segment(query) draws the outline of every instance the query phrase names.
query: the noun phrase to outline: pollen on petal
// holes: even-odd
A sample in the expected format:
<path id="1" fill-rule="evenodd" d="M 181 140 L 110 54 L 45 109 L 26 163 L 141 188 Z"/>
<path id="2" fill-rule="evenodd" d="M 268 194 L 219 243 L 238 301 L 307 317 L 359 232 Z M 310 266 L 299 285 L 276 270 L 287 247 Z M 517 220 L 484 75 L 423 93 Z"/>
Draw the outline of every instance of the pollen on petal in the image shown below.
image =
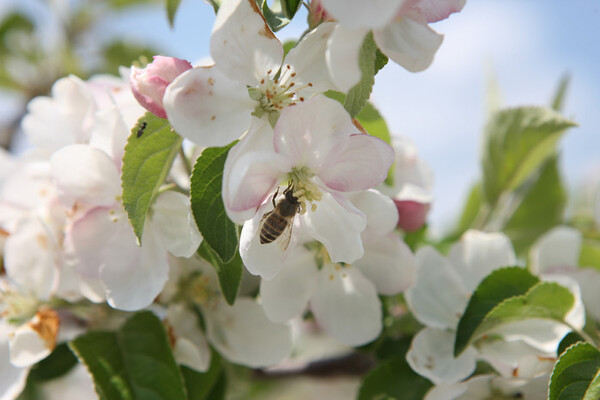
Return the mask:
<path id="1" fill-rule="evenodd" d="M 60 322 L 58 315 L 53 309 L 44 309 L 37 312 L 33 319 L 28 323 L 32 330 L 33 330 L 45 341 L 45 346 L 49 349 L 54 349 L 56 342 L 57 335 Z"/>

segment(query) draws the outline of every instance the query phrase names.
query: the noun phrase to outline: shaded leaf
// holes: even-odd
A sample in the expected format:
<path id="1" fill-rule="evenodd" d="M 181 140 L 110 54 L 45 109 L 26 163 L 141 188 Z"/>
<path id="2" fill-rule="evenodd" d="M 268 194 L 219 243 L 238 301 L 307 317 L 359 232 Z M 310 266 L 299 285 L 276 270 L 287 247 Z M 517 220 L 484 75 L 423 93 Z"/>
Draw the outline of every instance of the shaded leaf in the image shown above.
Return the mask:
<path id="1" fill-rule="evenodd" d="M 285 9 L 282 4 L 282 0 L 274 0 L 270 7 L 266 0 L 263 0 L 261 8 L 266 21 L 272 31 L 276 32 L 280 30 L 287 25 L 291 21 L 291 17 L 288 16 Z"/>
<path id="2" fill-rule="evenodd" d="M 181 0 L 166 0 L 166 8 L 169 25 L 173 28 L 174 24 L 175 15 L 179 7 Z"/>
<path id="3" fill-rule="evenodd" d="M 585 342 L 585 340 L 582 336 L 577 333 L 573 331 L 571 331 L 563 337 L 557 349 L 557 355 L 561 356 L 560 355 L 571 346 L 579 342 Z"/>
<path id="4" fill-rule="evenodd" d="M 206 148 L 197 160 L 192 172 L 190 193 L 192 211 L 197 225 L 205 241 L 215 252 L 223 263 L 227 263 L 232 260 L 237 251 L 239 235 L 237 226 L 227 217 L 222 198 L 222 191 L 223 169 L 228 152 L 237 142 L 237 140 L 226 146 Z"/>
<path id="5" fill-rule="evenodd" d="M 593 239 L 584 239 L 582 246 L 580 255 L 579 260 L 579 265 L 583 267 L 592 267 L 600 271 L 600 241 Z"/>
<path id="6" fill-rule="evenodd" d="M 362 110 L 370 96 L 374 82 L 374 78 L 376 71 L 375 65 L 377 57 L 376 58 L 377 48 L 371 32 L 365 36 L 365 38 L 359 52 L 359 65 L 361 72 L 361 78 L 359 82 L 348 91 L 344 104 L 344 107 L 353 118 Z"/>
<path id="7" fill-rule="evenodd" d="M 455 237 L 459 237 L 467 230 L 473 226 L 482 208 L 483 200 L 483 191 L 481 183 L 478 182 L 472 186 L 461 214 L 455 234 Z"/>
<path id="8" fill-rule="evenodd" d="M 561 78 L 558 85 L 555 93 L 552 100 L 551 104 L 551 108 L 558 111 L 562 111 L 563 106 L 566 95 L 570 82 L 570 74 L 564 74 Z"/>
<path id="9" fill-rule="evenodd" d="M 416 400 L 421 400 L 429 389 L 433 386 L 431 382 L 414 372 L 402 356 L 385 360 L 367 374 L 361 384 L 357 398 L 357 400 L 380 400 L 389 399 Z"/>
<path id="10" fill-rule="evenodd" d="M 243 263 L 238 251 L 229 262 L 224 263 L 211 247 L 203 240 L 198 251 L 199 255 L 210 263 L 215 269 L 217 273 L 221 290 L 228 304 L 233 305 L 235 301 L 242 277 L 243 267 Z"/>
<path id="11" fill-rule="evenodd" d="M 212 397 L 208 397 L 217 384 L 222 372 L 221 358 L 217 352 L 212 351 L 212 355 L 210 367 L 207 371 L 202 373 L 190 368 L 183 366 L 180 367 L 184 378 L 188 396 L 188 400 L 212 400 Z"/>
<path id="12" fill-rule="evenodd" d="M 550 380 L 548 400 L 569 400 L 573 399 L 596 400 L 600 397 L 600 351 L 588 343 L 580 342 L 568 348 L 562 355 L 561 355 L 552 372 Z"/>
<path id="13" fill-rule="evenodd" d="M 123 203 L 136 235 L 141 243 L 144 224 L 149 209 L 154 198 L 164 181 L 181 146 L 182 138 L 173 131 L 168 121 L 148 112 L 141 117 L 133 128 L 126 145 L 123 160 L 122 175 Z"/>
<path id="14" fill-rule="evenodd" d="M 77 358 L 69 348 L 67 343 L 62 343 L 55 348 L 50 355 L 36 364 L 30 371 L 28 378 L 37 381 L 45 381 L 57 378 L 69 372 L 78 362 Z"/>

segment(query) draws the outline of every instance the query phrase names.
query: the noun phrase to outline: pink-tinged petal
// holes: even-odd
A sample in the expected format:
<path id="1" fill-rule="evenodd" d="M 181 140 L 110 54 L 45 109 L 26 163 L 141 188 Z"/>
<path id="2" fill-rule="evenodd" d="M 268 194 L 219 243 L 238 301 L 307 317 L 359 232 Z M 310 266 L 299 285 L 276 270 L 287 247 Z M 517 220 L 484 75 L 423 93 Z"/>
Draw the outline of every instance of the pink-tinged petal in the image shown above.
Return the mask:
<path id="1" fill-rule="evenodd" d="M 175 256 L 189 258 L 195 253 L 199 246 L 202 238 L 191 213 L 189 197 L 173 191 L 168 191 L 159 195 L 152 207 L 152 214 L 147 222 L 168 251 Z"/>
<path id="2" fill-rule="evenodd" d="M 274 75 L 280 67 L 283 59 L 283 46 L 271 31 L 261 14 L 254 0 L 230 0 L 222 3 L 219 9 L 211 35 L 210 46 L 211 55 L 217 65 L 230 79 L 234 79 L 244 84 L 249 84 L 253 86 L 268 75 Z"/>
<path id="3" fill-rule="evenodd" d="M 265 121 L 254 119 L 251 128 L 244 138 L 230 150 L 224 167 L 223 178 L 223 199 L 226 211 L 230 219 L 239 224 L 243 223 L 254 216 L 258 207 L 262 204 L 266 197 L 275 191 L 276 187 L 291 168 L 290 162 L 285 157 L 274 152 L 272 142 L 273 132 L 269 124 Z"/>
<path id="4" fill-rule="evenodd" d="M 419 72 L 425 70 L 432 62 L 435 54 L 443 41 L 443 36 L 437 33 L 425 24 L 417 22 L 410 18 L 405 17 L 393 22 L 384 28 L 373 32 L 376 43 L 383 53 L 395 62 L 411 72 Z"/>
<path id="5" fill-rule="evenodd" d="M 285 262 L 277 275 L 270 280 L 262 279 L 260 283 L 260 296 L 262 305 L 266 315 L 272 322 L 285 322 L 302 313 L 306 308 L 309 301 L 314 291 L 318 274 L 318 271 L 313 252 L 308 250 L 303 247 L 296 247 Z"/>
<path id="6" fill-rule="evenodd" d="M 376 236 L 363 236 L 363 243 L 365 250 L 364 256 L 352 264 L 359 269 L 365 277 L 373 282 L 377 289 L 378 293 L 389 296 L 397 294 L 404 291 L 413 284 L 416 278 L 416 260 L 409 247 L 392 232 L 384 236 L 380 237 Z"/>
<path id="7" fill-rule="evenodd" d="M 178 134 L 201 146 L 223 146 L 239 138 L 248 129 L 251 119 L 251 113 L 256 105 L 254 101 L 250 99 L 245 85 L 230 79 L 224 75 L 215 67 L 199 67 L 187 71 L 174 80 L 168 87 L 163 98 L 163 102 L 169 121 Z"/>
<path id="8" fill-rule="evenodd" d="M 318 282 L 311 300 L 311 308 L 319 325 L 330 335 L 343 344 L 350 346 L 359 346 L 374 340 L 380 334 L 382 327 L 382 321 L 381 304 L 374 285 L 360 273 L 359 269 L 349 266 L 343 267 L 339 265 L 325 264 L 319 273 Z"/>
<path id="9" fill-rule="evenodd" d="M 453 264 L 457 272 L 461 277 L 466 289 L 470 292 L 474 291 L 480 283 L 482 279 L 498 268 L 507 267 L 516 265 L 516 256 L 509 238 L 505 235 L 501 233 L 487 233 L 473 230 L 469 230 L 463 234 L 459 242 L 453 245 L 449 254 L 449 258 Z"/>
<path id="10" fill-rule="evenodd" d="M 357 209 L 341 194 L 334 194 L 324 191 L 315 211 L 308 211 L 300 217 L 307 234 L 322 243 L 326 248 L 333 263 L 339 262 L 352 263 L 364 255 L 361 233 L 366 227 L 366 220 L 364 214 Z"/>
<path id="11" fill-rule="evenodd" d="M 558 273 L 575 269 L 579 263 L 579 255 L 581 250 L 582 240 L 582 235 L 578 230 L 565 226 L 561 226 L 551 230 L 538 239 L 536 243 L 532 248 L 530 252 L 530 257 L 533 271 L 537 273 L 550 273 L 554 272 Z"/>
<path id="12" fill-rule="evenodd" d="M 318 95 L 293 107 L 288 107 L 283 110 L 274 129 L 274 147 L 276 152 L 286 157 L 291 164 L 299 167 L 306 166 L 314 170 L 318 169 L 324 164 L 330 161 L 326 159 L 333 149 L 337 147 L 352 134 L 359 132 L 353 124 L 349 115 L 340 103 L 322 95 Z"/>
<path id="13" fill-rule="evenodd" d="M 406 232 L 414 232 L 421 228 L 425 224 L 430 207 L 430 205 L 412 201 L 404 201 L 394 200 L 395 205 L 396 205 L 399 217 L 398 222 L 398 227 L 402 229 Z"/>
<path id="14" fill-rule="evenodd" d="M 9 346 L 8 341 L 9 336 L 12 332 L 12 327 L 8 325 L 4 319 L 0 321 L 0 399 L 5 400 L 9 400 L 16 399 L 25 387 L 26 379 L 30 368 L 23 368 L 17 367 L 10 362 Z"/>
<path id="15" fill-rule="evenodd" d="M 142 106 L 157 116 L 162 118 L 166 118 L 166 113 L 163 107 L 163 99 L 166 88 L 175 78 L 192 67 L 188 61 L 172 57 L 158 56 L 153 56 L 154 61 L 141 70 L 135 67 L 131 67 L 130 82 L 133 95 Z"/>
<path id="16" fill-rule="evenodd" d="M 168 308 L 165 322 L 169 328 L 173 339 L 175 342 L 173 346 L 173 353 L 178 364 L 182 364 L 201 372 L 204 372 L 208 370 L 212 356 L 210 348 L 204 334 L 200 329 L 197 315 L 187 308 L 182 304 L 174 304 Z"/>
<path id="17" fill-rule="evenodd" d="M 326 61 L 331 79 L 339 91 L 346 93 L 359 82 L 362 74 L 359 65 L 359 52 L 365 37 L 368 32 L 368 28 L 352 28 L 337 24 L 329 39 L 326 55 Z"/>
<path id="18" fill-rule="evenodd" d="M 18 367 L 27 367 L 32 365 L 43 359 L 51 353 L 55 346 L 56 342 L 59 325 L 59 321 L 57 313 L 51 309 L 47 309 L 42 311 L 38 311 L 32 319 L 18 328 L 9 336 L 10 358 L 12 364 Z"/>
<path id="19" fill-rule="evenodd" d="M 428 327 L 420 331 L 414 338 L 410 348 L 406 355 L 406 360 L 414 371 L 430 380 L 435 384 L 446 383 L 455 383 L 471 375 L 475 369 L 477 351 L 472 347 L 468 347 L 457 359 L 453 355 L 455 336 L 454 332 L 437 329 Z"/>
<path id="20" fill-rule="evenodd" d="M 206 323 L 206 331 L 209 342 L 227 359 L 236 363 L 252 367 L 261 367 L 273 365 L 288 357 L 292 349 L 291 332 L 288 326 L 271 322 L 266 317 L 262 309 L 252 298 L 238 298 L 232 307 L 222 302 L 214 309 L 203 309 Z"/>
<path id="21" fill-rule="evenodd" d="M 428 326 L 443 329 L 455 329 L 460 318 L 468 302 L 470 293 L 466 290 L 461 279 L 450 262 L 431 247 L 427 246 L 419 249 L 416 254 L 417 260 L 417 276 L 415 284 L 407 290 L 406 295 L 407 302 L 417 319 L 424 324 Z"/>
<path id="22" fill-rule="evenodd" d="M 59 272 L 60 250 L 57 238 L 50 228 L 37 217 L 30 217 L 20 221 L 15 232 L 8 237 L 4 245 L 4 267 L 9 278 L 41 300 L 49 300 L 58 282 Z"/>
<path id="23" fill-rule="evenodd" d="M 363 237 L 374 235 L 381 236 L 387 234 L 395 229 L 398 219 L 398 213 L 395 204 L 389 197 L 374 189 L 366 190 L 348 194 L 348 198 L 356 208 L 366 215 L 367 223 L 366 228 L 363 233 Z"/>
<path id="24" fill-rule="evenodd" d="M 100 268 L 100 277 L 105 287 L 107 301 L 112 307 L 128 311 L 138 310 L 146 307 L 151 304 L 162 289 L 168 278 L 168 271 L 167 254 L 161 242 L 151 229 L 144 228 L 144 246 L 139 248 L 129 220 L 121 218 L 114 223 L 112 234 L 102 252 L 103 263 Z"/>
<path id="25" fill-rule="evenodd" d="M 297 217 L 294 222 L 296 226 L 292 230 L 290 242 L 286 250 L 282 251 L 278 240 L 268 244 L 264 244 L 260 243 L 260 231 L 264 214 L 272 210 L 270 196 L 259 209 L 254 217 L 244 223 L 240 236 L 240 242 L 239 253 L 246 268 L 252 275 L 258 275 L 267 280 L 273 279 L 279 272 L 285 263 L 289 255 L 293 250 L 297 241 L 299 226 Z"/>
<path id="26" fill-rule="evenodd" d="M 330 79 L 327 69 L 325 54 L 327 49 L 328 40 L 332 33 L 336 23 L 327 22 L 319 25 L 314 29 L 303 37 L 300 41 L 287 55 L 284 62 L 286 65 L 290 65 L 292 70 L 296 73 L 294 80 L 296 86 L 311 84 L 310 90 L 315 93 L 320 93 L 331 89 L 335 89 L 335 85 Z"/>
<path id="27" fill-rule="evenodd" d="M 394 153 L 392 148 L 382 140 L 373 136 L 361 134 L 353 134 L 347 140 L 340 142 L 338 147 L 332 149 L 326 156 L 326 160 L 319 171 L 315 171 L 322 181 L 329 187 L 335 190 L 344 192 L 351 191 L 365 190 L 373 187 L 383 182 L 386 178 L 389 170 L 394 161 Z"/>
<path id="28" fill-rule="evenodd" d="M 322 0 L 322 3 L 326 10 L 341 23 L 350 26 L 360 26 L 373 28 L 385 25 L 395 16 L 406 0 L 372 0 L 367 2 L 360 0 Z"/>
<path id="29" fill-rule="evenodd" d="M 52 97 L 41 96 L 34 99 L 27 105 L 28 113 L 24 118 L 22 124 L 23 129 L 29 140 L 36 147 L 43 148 L 54 151 L 64 146 L 75 143 L 86 143 L 89 139 L 96 106 L 91 93 L 85 82 L 72 75 L 67 77 L 60 79 L 52 86 Z"/>
<path id="30" fill-rule="evenodd" d="M 409 0 L 404 3 L 399 15 L 406 15 L 418 20 L 422 19 L 428 23 L 436 22 L 448 18 L 453 13 L 461 11 L 467 0 Z"/>
<path id="31" fill-rule="evenodd" d="M 59 195 L 65 204 L 70 205 L 77 201 L 85 204 L 103 206 L 114 204 L 121 192 L 121 182 L 120 175 L 112 159 L 104 152 L 83 144 L 74 144 L 66 147 L 54 153 L 50 160 L 53 179 L 59 190 Z"/>

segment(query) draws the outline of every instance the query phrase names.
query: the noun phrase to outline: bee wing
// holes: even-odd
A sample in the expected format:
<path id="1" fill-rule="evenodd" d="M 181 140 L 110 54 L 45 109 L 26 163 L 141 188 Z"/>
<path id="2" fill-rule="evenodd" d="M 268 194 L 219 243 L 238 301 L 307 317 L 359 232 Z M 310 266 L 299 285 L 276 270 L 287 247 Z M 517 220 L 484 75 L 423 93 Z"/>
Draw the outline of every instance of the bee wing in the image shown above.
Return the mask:
<path id="1" fill-rule="evenodd" d="M 285 252 L 290 242 L 292 232 L 292 228 L 294 224 L 294 220 L 292 219 L 285 228 L 284 230 L 278 239 L 278 245 L 282 252 Z"/>

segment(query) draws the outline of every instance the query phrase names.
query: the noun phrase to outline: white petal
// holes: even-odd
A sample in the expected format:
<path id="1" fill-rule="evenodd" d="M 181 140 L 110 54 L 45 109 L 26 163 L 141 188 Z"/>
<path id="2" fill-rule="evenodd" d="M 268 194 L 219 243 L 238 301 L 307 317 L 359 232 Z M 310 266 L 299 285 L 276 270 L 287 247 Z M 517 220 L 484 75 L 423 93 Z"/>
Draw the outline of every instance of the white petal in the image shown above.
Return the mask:
<path id="1" fill-rule="evenodd" d="M 582 268 L 572 271 L 569 275 L 577 281 L 581 290 L 581 296 L 585 306 L 585 311 L 591 315 L 595 319 L 600 321 L 600 291 L 597 289 L 600 288 L 600 272 L 594 268 Z"/>
<path id="2" fill-rule="evenodd" d="M 249 298 L 238 298 L 232 307 L 221 302 L 216 309 L 204 310 L 207 336 L 211 344 L 225 357 L 231 361 L 252 367 L 261 367 L 273 365 L 281 361 L 289 355 L 292 349 L 291 332 L 288 326 L 271 322 L 266 317 L 261 307 Z"/>
<path id="3" fill-rule="evenodd" d="M 565 321 L 572 327 L 581 330 L 585 324 L 585 311 L 582 299 L 580 287 L 575 279 L 571 276 L 559 274 L 547 274 L 542 276 L 543 281 L 555 282 L 569 290 L 574 298 L 574 304 L 565 317 Z"/>
<path id="4" fill-rule="evenodd" d="M 538 367 L 533 365 L 530 359 L 536 359 L 540 363 L 539 367 L 543 368 L 548 366 L 550 371 L 555 361 L 554 359 L 556 347 L 550 352 L 544 352 L 536 348 L 521 340 L 514 341 L 496 340 L 484 340 L 477 346 L 480 353 L 479 358 L 486 361 L 497 371 L 502 375 L 508 377 L 525 377 L 530 378 L 544 371 L 540 371 L 536 374 L 531 372 Z"/>
<path id="5" fill-rule="evenodd" d="M 320 171 L 315 171 L 323 182 L 332 189 L 345 192 L 370 189 L 386 180 L 388 172 L 394 161 L 394 153 L 392 148 L 382 140 L 373 136 L 362 134 L 353 134 L 326 154 L 326 159 L 322 162 Z"/>
<path id="6" fill-rule="evenodd" d="M 70 205 L 77 201 L 92 205 L 110 205 L 115 203 L 121 192 L 121 181 L 119 171 L 111 158 L 104 152 L 87 145 L 75 144 L 66 147 L 54 153 L 50 161 L 53 178 L 59 190 L 59 194 L 66 205 Z"/>
<path id="7" fill-rule="evenodd" d="M 10 362 L 8 338 L 11 330 L 3 319 L 0 323 L 0 400 L 11 400 L 17 398 L 25 386 L 26 379 L 30 368 L 23 368 L 17 367 Z"/>
<path id="8" fill-rule="evenodd" d="M 293 107 L 288 107 L 283 110 L 274 129 L 274 146 L 276 152 L 288 158 L 291 165 L 306 166 L 317 172 L 321 167 L 330 162 L 327 158 L 330 153 L 345 142 L 351 134 L 359 132 L 353 124 L 349 115 L 340 103 L 324 96 L 319 95 Z"/>
<path id="9" fill-rule="evenodd" d="M 322 243 L 326 248 L 333 263 L 341 262 L 352 263 L 363 256 L 364 252 L 360 233 L 366 228 L 365 216 L 357 209 L 342 195 L 323 191 L 322 198 L 319 202 L 315 211 L 308 211 L 300 217 L 307 234 Z"/>
<path id="10" fill-rule="evenodd" d="M 168 271 L 167 254 L 161 242 L 151 229 L 145 228 L 143 235 L 143 247 L 138 246 L 132 228 L 127 219 L 122 218 L 114 223 L 111 236 L 102 252 L 103 263 L 100 269 L 100 276 L 105 287 L 107 300 L 112 307 L 128 311 L 138 310 L 151 304 L 162 289 L 168 278 Z"/>
<path id="11" fill-rule="evenodd" d="M 163 102 L 169 121 L 178 134 L 201 146 L 223 146 L 239 138 L 250 127 L 251 113 L 256 105 L 254 101 L 249 98 L 246 86 L 223 75 L 216 67 L 197 67 L 189 70 L 177 77 L 166 89 Z"/>
<path id="12" fill-rule="evenodd" d="M 428 0 L 422 1 L 422 0 L 412 4 L 406 4 L 415 8 L 412 11 L 422 16 L 429 23 L 436 22 L 448 18 L 450 14 L 461 11 L 467 0 Z"/>
<path id="13" fill-rule="evenodd" d="M 406 355 L 407 361 L 413 370 L 437 384 L 442 383 L 455 383 L 469 376 L 475 369 L 477 351 L 472 347 L 468 347 L 457 359 L 453 355 L 455 336 L 454 332 L 446 331 L 433 328 L 425 328 L 418 333 L 414 338 L 410 348 Z"/>
<path id="14" fill-rule="evenodd" d="M 406 299 L 416 318 L 425 325 L 438 328 L 455 328 L 467 304 L 470 293 L 466 291 L 461 279 L 450 262 L 431 247 L 423 247 L 417 251 L 417 277 L 414 286 L 407 290 Z"/>
<path id="15" fill-rule="evenodd" d="M 90 130 L 93 120 L 93 115 L 96 110 L 96 106 L 89 89 L 85 82 L 72 75 L 56 81 L 52 88 L 52 97 L 41 96 L 34 99 L 28 104 L 28 114 L 24 117 L 22 125 L 25 133 L 33 145 L 53 151 L 70 144 L 77 143 L 85 143 L 89 140 Z"/>
<path id="16" fill-rule="evenodd" d="M 416 264 L 415 257 L 408 246 L 391 231 L 387 236 L 363 236 L 363 241 L 365 252 L 363 256 L 352 265 L 359 268 L 363 275 L 375 284 L 379 293 L 385 295 L 395 295 L 405 290 L 414 283 L 416 276 Z"/>
<path id="17" fill-rule="evenodd" d="M 531 347 L 547 354 L 554 354 L 561 340 L 570 330 L 568 327 L 555 321 L 542 319 L 529 319 L 527 320 L 515 322 L 498 326 L 491 331 L 491 335 L 497 335 L 508 342 L 522 341 Z"/>
<path id="18" fill-rule="evenodd" d="M 343 267 L 339 265 L 325 264 L 320 272 L 317 286 L 311 302 L 311 308 L 319 324 L 329 334 L 342 343 L 351 346 L 358 346 L 372 341 L 380 334 L 382 327 L 382 321 L 381 304 L 374 285 L 360 273 L 358 269 L 350 266 Z"/>
<path id="19" fill-rule="evenodd" d="M 283 57 L 283 48 L 280 42 L 269 29 L 256 4 L 253 0 L 229 0 L 222 3 L 219 9 L 211 35 L 210 46 L 211 55 L 220 69 L 231 79 L 235 79 L 244 84 L 254 85 L 269 74 L 275 74 L 280 67 Z"/>
<path id="20" fill-rule="evenodd" d="M 326 61 L 331 78 L 338 90 L 345 93 L 359 82 L 362 74 L 359 65 L 359 52 L 368 29 L 364 28 L 350 28 L 338 24 L 331 35 L 328 42 L 328 48 L 326 54 Z"/>
<path id="21" fill-rule="evenodd" d="M 310 83 L 312 86 L 312 91 L 316 93 L 324 92 L 330 89 L 335 89 L 335 85 L 330 79 L 327 69 L 326 59 L 325 57 L 328 40 L 334 29 L 336 23 L 328 22 L 320 24 L 314 29 L 303 37 L 297 45 L 289 51 L 285 59 L 285 64 L 290 65 L 293 70 L 297 75 L 294 79 L 297 85 L 302 84 L 306 85 Z"/>
<path id="22" fill-rule="evenodd" d="M 94 389 L 92 377 L 83 364 L 79 363 L 67 373 L 57 378 L 47 381 L 40 385 L 41 393 L 41 398 L 48 400 L 79 399 L 94 399 L 98 396 Z"/>
<path id="23" fill-rule="evenodd" d="M 52 310 L 38 311 L 35 316 L 29 321 L 18 328 L 9 336 L 10 358 L 12 364 L 18 367 L 27 367 L 34 364 L 48 356 L 54 348 L 56 341 L 59 324 L 59 320 L 56 312 Z"/>
<path id="24" fill-rule="evenodd" d="M 168 251 L 175 256 L 190 258 L 197 250 L 202 238 L 191 213 L 189 198 L 183 194 L 172 191 L 168 191 L 159 195 L 152 207 L 152 213 L 150 218 L 147 222 Z"/>
<path id="25" fill-rule="evenodd" d="M 322 0 L 323 5 L 340 23 L 352 26 L 377 27 L 382 26 L 389 22 L 394 17 L 406 0 L 372 0 L 367 2 L 360 0 Z"/>
<path id="26" fill-rule="evenodd" d="M 503 267 L 516 266 L 516 257 L 510 241 L 507 236 L 501 233 L 486 233 L 478 231 L 470 230 L 464 234 L 459 242 L 452 246 L 449 254 L 449 258 L 462 278 L 466 288 L 470 292 L 474 291 L 484 277 L 496 269 Z"/>
<path id="27" fill-rule="evenodd" d="M 173 334 L 175 338 L 175 343 L 173 352 L 178 364 L 182 364 L 198 371 L 204 372 L 208 370 L 211 359 L 211 352 L 204 334 L 199 327 L 199 322 L 197 316 L 182 304 L 176 304 L 169 307 L 166 318 L 168 326 L 173 329 Z"/>
<path id="28" fill-rule="evenodd" d="M 411 72 L 419 72 L 425 70 L 432 62 L 435 54 L 443 41 L 443 36 L 435 32 L 426 24 L 417 22 L 410 18 L 406 17 L 393 22 L 381 29 L 373 32 L 375 41 L 382 52 L 395 62 L 402 66 Z"/>
<path id="29" fill-rule="evenodd" d="M 432 388 L 425 396 L 423 400 L 453 400 L 457 399 L 464 400 L 479 400 L 488 398 L 493 394 L 491 381 L 496 375 L 477 375 L 473 378 L 462 382 L 451 384 L 441 383 Z"/>
<path id="30" fill-rule="evenodd" d="M 530 255 L 533 271 L 537 273 L 559 272 L 563 270 L 575 269 L 579 263 L 578 261 L 582 242 L 582 235 L 578 230 L 565 226 L 561 226 L 551 230 L 539 238 L 537 242 L 530 252 Z"/>
<path id="31" fill-rule="evenodd" d="M 305 309 L 314 291 L 318 272 L 313 252 L 299 246 L 291 252 L 278 274 L 271 280 L 262 279 L 260 283 L 260 293 L 262 306 L 268 318 L 274 322 L 285 322 L 296 316 L 301 314 Z"/>
<path id="32" fill-rule="evenodd" d="M 374 189 L 367 190 L 349 194 L 348 198 L 356 208 L 365 214 L 367 221 L 366 229 L 363 233 L 363 237 L 374 234 L 378 236 L 385 235 L 394 230 L 398 221 L 398 212 L 394 203 L 389 197 Z"/>
<path id="33" fill-rule="evenodd" d="M 4 247 L 4 266 L 10 279 L 29 291 L 33 292 L 38 299 L 48 300 L 57 284 L 58 277 L 60 256 L 57 239 L 46 224 L 36 217 L 20 220 L 16 230 L 6 240 Z"/>

